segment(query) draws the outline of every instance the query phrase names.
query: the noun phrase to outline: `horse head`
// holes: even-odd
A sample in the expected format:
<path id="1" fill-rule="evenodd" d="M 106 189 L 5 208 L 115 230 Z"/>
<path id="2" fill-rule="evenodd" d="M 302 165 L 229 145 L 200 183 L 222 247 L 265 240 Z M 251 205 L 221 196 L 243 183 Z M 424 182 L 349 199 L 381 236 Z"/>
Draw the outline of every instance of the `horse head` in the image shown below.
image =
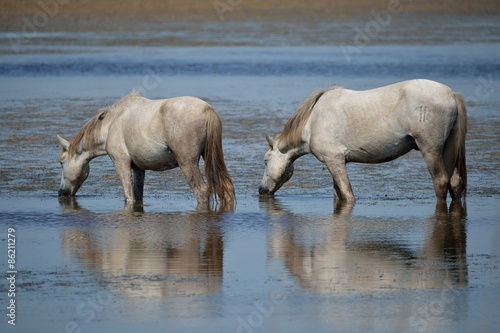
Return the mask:
<path id="1" fill-rule="evenodd" d="M 273 194 L 280 189 L 282 185 L 288 181 L 292 177 L 294 170 L 293 161 L 290 154 L 282 153 L 279 149 L 275 140 L 268 136 L 266 136 L 269 146 L 264 158 L 265 169 L 263 178 L 259 187 L 259 194 Z"/>
<path id="2" fill-rule="evenodd" d="M 74 196 L 82 184 L 87 178 L 89 174 L 89 159 L 84 152 L 76 152 L 72 154 L 69 153 L 69 147 L 70 143 L 65 139 L 58 135 L 57 137 L 62 147 L 62 150 L 59 159 L 62 169 L 62 175 L 60 188 L 58 192 L 59 197 Z"/>

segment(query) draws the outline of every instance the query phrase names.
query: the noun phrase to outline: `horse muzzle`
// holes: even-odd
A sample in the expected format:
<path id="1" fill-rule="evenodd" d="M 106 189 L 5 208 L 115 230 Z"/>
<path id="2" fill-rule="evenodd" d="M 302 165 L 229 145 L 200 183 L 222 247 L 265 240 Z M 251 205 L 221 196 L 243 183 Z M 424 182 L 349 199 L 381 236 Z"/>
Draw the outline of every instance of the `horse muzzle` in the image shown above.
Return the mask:
<path id="1" fill-rule="evenodd" d="M 267 186 L 264 186 L 260 185 L 258 190 L 260 195 L 273 195 L 273 194 L 269 189 Z"/>
<path id="2" fill-rule="evenodd" d="M 59 197 L 66 197 L 73 196 L 73 194 L 71 194 L 71 191 L 67 189 L 59 189 L 58 194 Z"/>

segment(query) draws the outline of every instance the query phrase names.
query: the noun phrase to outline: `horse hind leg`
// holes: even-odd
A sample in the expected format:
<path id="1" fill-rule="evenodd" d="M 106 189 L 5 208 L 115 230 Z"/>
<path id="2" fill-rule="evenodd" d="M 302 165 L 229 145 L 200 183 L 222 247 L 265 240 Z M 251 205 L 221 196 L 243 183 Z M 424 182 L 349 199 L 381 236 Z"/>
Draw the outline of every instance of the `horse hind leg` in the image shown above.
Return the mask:
<path id="1" fill-rule="evenodd" d="M 439 201 L 446 200 L 448 189 L 450 182 L 450 177 L 447 171 L 443 157 L 442 150 L 438 147 L 430 149 L 419 145 L 419 149 L 421 150 L 422 154 L 432 178 L 434 188 L 436 197 Z M 418 140 L 417 143 L 418 146 Z"/>
<path id="2" fill-rule="evenodd" d="M 454 169 L 454 171 L 450 180 L 450 187 L 449 191 L 452 198 L 452 200 L 459 200 L 464 192 L 464 183 L 457 169 Z"/>
<path id="3" fill-rule="evenodd" d="M 145 180 L 145 170 L 141 169 L 134 164 L 132 162 L 133 190 L 134 201 L 138 202 L 142 202 L 143 200 L 144 178 Z"/>
<path id="4" fill-rule="evenodd" d="M 448 189 L 452 200 L 456 200 L 461 198 L 464 187 L 464 183 L 457 168 L 455 167 L 457 157 L 452 147 L 448 147 L 448 143 L 444 148 L 443 156 L 445 167 L 448 175 L 450 179 L 449 187 Z"/>
<path id="5" fill-rule="evenodd" d="M 208 205 L 209 201 L 208 194 L 208 188 L 203 178 L 202 174 L 200 170 L 198 161 L 192 161 L 189 163 L 179 163 L 179 167 L 180 167 L 184 175 L 186 180 L 192 189 L 199 206 L 202 205 Z"/>
<path id="6" fill-rule="evenodd" d="M 457 148 L 455 129 L 453 129 L 447 141 L 443 153 L 444 162 L 448 175 L 450 178 L 449 192 L 452 200 L 460 200 L 465 191 L 466 183 L 466 179 L 463 179 L 464 176 L 462 172 L 459 171 L 460 167 L 465 168 L 465 161 L 461 161 L 465 157 L 460 155 L 465 153 L 461 152 Z M 459 164 L 462 162 L 462 165 Z"/>

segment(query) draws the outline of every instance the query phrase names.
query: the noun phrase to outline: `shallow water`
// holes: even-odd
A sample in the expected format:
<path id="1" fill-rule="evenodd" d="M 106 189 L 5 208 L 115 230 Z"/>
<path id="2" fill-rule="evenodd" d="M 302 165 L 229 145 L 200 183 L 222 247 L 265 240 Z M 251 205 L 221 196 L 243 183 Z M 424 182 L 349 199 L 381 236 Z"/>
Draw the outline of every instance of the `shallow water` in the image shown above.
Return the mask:
<path id="1" fill-rule="evenodd" d="M 19 332 L 59 331 L 105 332 L 119 330 L 237 332 L 305 331 L 330 332 L 444 332 L 471 331 L 492 332 L 499 325 L 500 273 L 499 181 L 500 69 L 498 35 L 491 31 L 491 20 L 460 21 L 461 27 L 476 27 L 485 33 L 472 42 L 451 37 L 440 45 L 420 36 L 417 44 L 398 33 L 365 46 L 348 61 L 338 45 L 320 41 L 298 43 L 278 33 L 282 47 L 256 40 L 239 47 L 227 40 L 214 39 L 218 46 L 200 46 L 196 36 L 189 46 L 107 46 L 102 42 L 91 48 L 81 44 L 81 36 L 62 33 L 77 41 L 70 46 L 58 42 L 62 34 L 44 35 L 53 45 L 29 44 L 20 55 L 7 52 L 0 56 L 0 86 L 2 130 L 0 137 L 0 229 L 2 248 L 6 248 L 8 227 L 14 227 L 17 239 L 16 327 L 6 325 L 7 283 L 0 283 L 2 314 L 0 327 Z M 430 177 L 419 152 L 413 152 L 395 161 L 379 165 L 350 165 L 348 169 L 357 201 L 355 207 L 333 207 L 331 175 L 313 156 L 297 159 L 294 177 L 271 199 L 257 196 L 266 144 L 261 132 L 276 134 L 311 90 L 337 85 L 355 89 L 367 89 L 419 76 L 443 82 L 462 94 L 468 102 L 469 124 L 467 151 L 469 186 L 466 207 L 436 208 Z M 116 101 L 134 89 L 151 98 L 192 95 L 205 99 L 219 111 L 224 123 L 224 147 L 227 165 L 235 183 L 238 205 L 233 213 L 209 214 L 196 212 L 195 201 L 179 170 L 146 174 L 144 213 L 123 211 L 122 190 L 110 160 L 106 156 L 92 161 L 91 175 L 79 191 L 76 201 L 59 202 L 56 195 L 60 177 L 56 132 L 69 139 L 100 108 Z M 8 256 L 2 255 L 0 276 L 5 282 Z"/>
<path id="2" fill-rule="evenodd" d="M 63 331 L 66 325 L 74 325 L 85 331 L 107 331 L 112 328 L 131 333 L 142 327 L 152 331 L 173 331 L 199 329 L 206 331 L 244 331 L 247 324 L 256 331 L 302 331 L 308 327 L 318 331 L 422 331 L 429 332 L 490 331 L 498 324 L 497 308 L 499 296 L 498 208 L 494 199 L 469 200 L 467 214 L 457 208 L 448 213 L 429 202 L 401 200 L 361 201 L 352 209 L 345 207 L 333 213 L 332 199 L 326 196 L 283 196 L 278 199 L 258 200 L 242 200 L 235 213 L 219 215 L 199 214 L 186 208 L 181 197 L 174 200 L 181 205 L 173 207 L 154 200 L 143 214 L 113 210 L 122 200 L 81 197 L 77 203 L 59 204 L 55 198 L 20 198 L 5 200 L 2 215 L 2 227 L 15 226 L 19 257 L 17 280 L 18 326 L 19 331 Z"/>

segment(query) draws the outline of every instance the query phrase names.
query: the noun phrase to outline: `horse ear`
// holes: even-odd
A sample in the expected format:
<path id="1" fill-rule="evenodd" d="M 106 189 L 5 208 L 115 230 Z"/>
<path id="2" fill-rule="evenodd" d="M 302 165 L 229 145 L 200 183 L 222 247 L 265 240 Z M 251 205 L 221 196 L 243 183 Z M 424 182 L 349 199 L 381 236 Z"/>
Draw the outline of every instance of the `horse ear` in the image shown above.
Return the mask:
<path id="1" fill-rule="evenodd" d="M 58 134 L 57 137 L 63 149 L 64 150 L 68 150 L 69 146 L 69 141 L 68 141 L 60 136 Z"/>
<path id="2" fill-rule="evenodd" d="M 268 143 L 270 148 L 272 148 L 273 147 L 275 142 L 274 143 L 274 139 L 269 136 L 270 135 L 265 134 L 265 137 Z"/>
<path id="3" fill-rule="evenodd" d="M 105 117 L 107 113 L 107 109 L 106 111 L 104 111 L 100 113 L 98 118 L 99 120 L 103 120 Z"/>

